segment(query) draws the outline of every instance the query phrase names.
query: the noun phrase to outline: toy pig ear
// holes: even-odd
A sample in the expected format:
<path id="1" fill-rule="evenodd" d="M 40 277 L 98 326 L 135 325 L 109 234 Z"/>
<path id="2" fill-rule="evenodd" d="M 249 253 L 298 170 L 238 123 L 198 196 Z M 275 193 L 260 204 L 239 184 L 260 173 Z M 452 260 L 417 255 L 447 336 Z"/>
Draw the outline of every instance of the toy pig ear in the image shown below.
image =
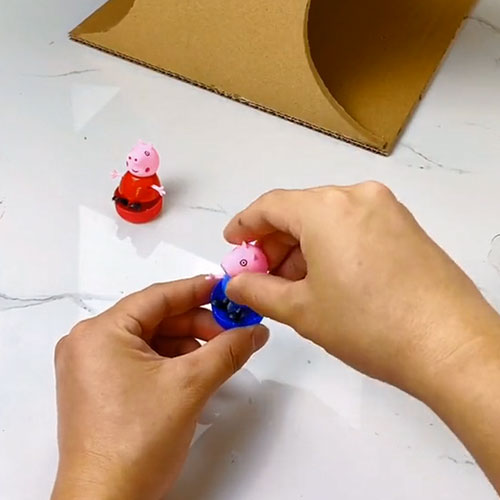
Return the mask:
<path id="1" fill-rule="evenodd" d="M 242 245 L 243 248 L 246 249 L 248 248 L 248 244 L 247 242 L 243 242 Z"/>

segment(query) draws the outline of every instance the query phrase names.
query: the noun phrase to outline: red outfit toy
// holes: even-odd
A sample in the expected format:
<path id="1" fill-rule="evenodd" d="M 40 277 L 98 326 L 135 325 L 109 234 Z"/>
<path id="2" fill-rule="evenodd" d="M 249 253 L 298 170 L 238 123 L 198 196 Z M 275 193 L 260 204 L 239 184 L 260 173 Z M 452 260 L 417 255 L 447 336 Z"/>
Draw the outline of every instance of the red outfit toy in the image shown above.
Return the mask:
<path id="1" fill-rule="evenodd" d="M 159 167 L 159 154 L 151 144 L 139 141 L 129 155 L 126 164 L 128 170 L 122 179 L 119 186 L 116 190 L 113 197 L 118 214 L 127 221 L 134 223 L 144 223 L 152 220 L 159 215 L 162 209 L 165 192 L 160 180 L 156 173 Z M 114 172 L 115 177 L 119 174 Z"/>

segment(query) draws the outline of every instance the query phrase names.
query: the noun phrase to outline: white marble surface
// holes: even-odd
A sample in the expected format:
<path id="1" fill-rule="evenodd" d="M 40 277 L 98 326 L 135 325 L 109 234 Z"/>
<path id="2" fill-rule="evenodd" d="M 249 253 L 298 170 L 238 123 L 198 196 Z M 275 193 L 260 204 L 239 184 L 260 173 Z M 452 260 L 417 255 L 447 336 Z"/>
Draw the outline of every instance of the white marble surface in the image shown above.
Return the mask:
<path id="1" fill-rule="evenodd" d="M 48 497 L 57 461 L 52 355 L 55 342 L 77 321 L 107 307 L 124 294 L 155 281 L 211 271 L 227 249 L 220 232 L 232 214 L 261 193 L 274 187 L 301 187 L 332 183 L 352 183 L 371 178 L 387 183 L 411 209 L 429 232 L 467 271 L 496 307 L 500 307 L 500 239 L 494 239 L 500 230 L 500 5 L 497 0 L 482 0 L 465 27 L 392 157 L 380 157 L 209 93 L 68 41 L 65 33 L 97 7 L 101 0 L 62 1 L 2 0 L 0 22 L 0 499 L 29 500 Z M 272 324 L 272 342 L 210 403 L 183 477 L 170 498 L 175 500 L 342 499 L 382 498 L 389 500 L 452 499 L 490 500 L 497 497 L 472 458 L 433 413 L 418 402 L 392 388 L 359 375 L 278 324 Z M 154 223 L 136 228 L 118 219 L 109 200 L 114 187 L 108 172 L 123 163 L 124 156 L 138 137 L 155 142 L 163 158 L 162 177 L 169 193 L 166 213 Z"/>

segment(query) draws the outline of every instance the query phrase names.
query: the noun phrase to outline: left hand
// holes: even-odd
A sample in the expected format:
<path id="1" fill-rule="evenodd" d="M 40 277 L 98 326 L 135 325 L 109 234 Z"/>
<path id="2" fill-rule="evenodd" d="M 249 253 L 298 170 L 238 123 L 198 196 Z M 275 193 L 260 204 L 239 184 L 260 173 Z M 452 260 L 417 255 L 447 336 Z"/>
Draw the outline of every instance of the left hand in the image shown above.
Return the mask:
<path id="1" fill-rule="evenodd" d="M 268 330 L 262 326 L 222 332 L 212 318 L 211 312 L 199 307 L 208 302 L 215 281 L 202 277 L 156 285 L 125 298 L 112 308 L 98 316 L 80 323 L 56 347 L 56 370 L 58 403 L 60 464 L 52 499 L 157 499 L 167 493 L 180 473 L 193 437 L 198 416 L 209 397 L 251 357 L 268 340 Z M 207 342 L 202 347 L 197 338 Z"/>

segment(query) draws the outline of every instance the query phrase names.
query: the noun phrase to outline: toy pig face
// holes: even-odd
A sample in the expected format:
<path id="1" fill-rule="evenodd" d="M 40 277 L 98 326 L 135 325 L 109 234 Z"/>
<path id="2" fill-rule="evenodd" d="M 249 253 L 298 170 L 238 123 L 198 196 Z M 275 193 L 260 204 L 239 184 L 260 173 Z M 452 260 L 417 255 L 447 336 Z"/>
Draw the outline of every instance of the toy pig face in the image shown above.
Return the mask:
<path id="1" fill-rule="evenodd" d="M 268 261 L 263 251 L 259 248 L 251 244 L 243 243 L 242 245 L 237 247 L 229 254 L 225 257 L 221 265 L 225 273 L 231 277 L 234 277 L 244 272 L 261 273 L 267 273 L 269 269 Z"/>
<path id="2" fill-rule="evenodd" d="M 148 177 L 154 175 L 158 170 L 160 161 L 158 152 L 156 150 L 151 144 L 139 141 L 129 154 L 126 161 L 127 170 L 136 177 Z"/>

